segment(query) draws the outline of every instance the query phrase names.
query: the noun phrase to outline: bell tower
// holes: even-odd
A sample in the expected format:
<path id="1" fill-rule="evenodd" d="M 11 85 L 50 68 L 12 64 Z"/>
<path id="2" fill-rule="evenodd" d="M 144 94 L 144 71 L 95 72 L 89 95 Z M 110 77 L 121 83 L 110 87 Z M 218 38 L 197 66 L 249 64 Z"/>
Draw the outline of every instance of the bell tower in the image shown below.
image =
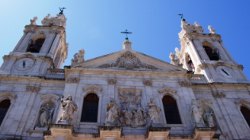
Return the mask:
<path id="1" fill-rule="evenodd" d="M 5 74 L 24 75 L 43 76 L 46 72 L 48 68 L 60 68 L 67 56 L 67 47 L 65 31 L 66 21 L 65 15 L 61 12 L 54 17 L 47 15 L 42 21 L 42 25 L 36 25 L 37 16 L 30 20 L 30 24 L 25 26 L 24 33 L 22 37 L 15 47 L 13 51 L 3 57 L 4 61 L 3 66 L 2 64 L 1 69 Z"/>
<path id="2" fill-rule="evenodd" d="M 172 64 L 181 65 L 182 67 L 195 74 L 203 74 L 207 78 L 208 82 L 226 82 L 230 83 L 239 82 L 248 82 L 243 72 L 243 66 L 236 63 L 224 47 L 222 42 L 221 35 L 217 34 L 214 28 L 210 26 L 208 26 L 209 33 L 205 33 L 202 27 L 198 23 L 190 24 L 184 19 L 182 19 L 181 24 L 182 31 L 179 34 L 179 36 L 181 47 L 180 51 L 177 47 L 175 55 L 171 53 L 170 56 Z"/>

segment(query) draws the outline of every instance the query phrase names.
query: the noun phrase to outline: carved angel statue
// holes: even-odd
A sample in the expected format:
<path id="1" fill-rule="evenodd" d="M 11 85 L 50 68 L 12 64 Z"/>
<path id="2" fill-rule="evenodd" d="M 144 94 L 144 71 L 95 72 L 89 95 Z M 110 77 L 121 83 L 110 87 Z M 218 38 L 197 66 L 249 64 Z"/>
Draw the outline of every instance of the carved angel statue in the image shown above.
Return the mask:
<path id="1" fill-rule="evenodd" d="M 203 116 L 203 118 L 205 123 L 207 127 L 215 127 L 215 123 L 213 110 L 209 108 L 208 108 L 204 111 Z"/>
<path id="2" fill-rule="evenodd" d="M 30 19 L 30 25 L 36 25 L 36 23 L 37 17 L 33 17 L 33 19 Z"/>
<path id="3" fill-rule="evenodd" d="M 160 119 L 159 121 L 160 117 L 160 114 L 161 110 L 155 103 L 151 97 L 149 104 L 148 102 L 148 114 L 150 118 L 152 124 L 153 123 L 160 123 Z"/>
<path id="4" fill-rule="evenodd" d="M 105 125 L 111 126 L 112 125 L 117 125 L 119 117 L 119 107 L 115 101 L 114 99 L 111 99 L 109 103 L 107 105 L 107 111 L 105 121 Z"/>
<path id="5" fill-rule="evenodd" d="M 77 112 L 77 104 L 76 106 L 75 102 L 72 101 L 72 96 L 68 96 L 67 98 L 63 100 L 62 98 L 61 102 L 61 106 L 63 111 L 58 122 L 65 122 L 66 124 L 70 124 L 73 119 L 73 115 L 76 110 Z"/>
<path id="6" fill-rule="evenodd" d="M 216 31 L 210 24 L 208 27 L 209 33 L 214 34 L 216 33 Z"/>
<path id="7" fill-rule="evenodd" d="M 204 123 L 203 122 L 202 115 L 202 111 L 200 107 L 194 99 L 192 102 L 191 108 L 192 110 L 192 115 L 196 126 L 201 127 Z"/>
<path id="8" fill-rule="evenodd" d="M 71 65 L 79 64 L 80 63 L 84 62 L 84 55 L 85 51 L 82 49 L 80 50 L 79 51 L 79 52 L 74 54 L 74 58 L 71 60 Z"/>

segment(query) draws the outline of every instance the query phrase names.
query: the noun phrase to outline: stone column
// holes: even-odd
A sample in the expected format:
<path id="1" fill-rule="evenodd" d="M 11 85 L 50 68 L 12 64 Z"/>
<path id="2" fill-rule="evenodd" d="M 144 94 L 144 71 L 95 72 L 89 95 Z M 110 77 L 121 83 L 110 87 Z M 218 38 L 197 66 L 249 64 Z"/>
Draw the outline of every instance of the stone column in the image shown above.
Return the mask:
<path id="1" fill-rule="evenodd" d="M 25 52 L 27 49 L 29 42 L 30 38 L 31 40 L 32 33 L 30 32 L 28 32 L 24 38 L 20 43 L 19 46 L 17 46 L 15 50 L 19 52 Z"/>
<path id="2" fill-rule="evenodd" d="M 51 47 L 48 53 L 48 56 L 52 57 L 52 59 L 55 54 L 60 42 L 60 34 L 56 34 L 55 38 Z"/>
<path id="3" fill-rule="evenodd" d="M 50 33 L 52 34 L 48 34 L 44 43 L 43 44 L 41 49 L 40 52 L 41 53 L 45 55 L 50 49 L 51 48 L 56 35 L 55 33 Z"/>

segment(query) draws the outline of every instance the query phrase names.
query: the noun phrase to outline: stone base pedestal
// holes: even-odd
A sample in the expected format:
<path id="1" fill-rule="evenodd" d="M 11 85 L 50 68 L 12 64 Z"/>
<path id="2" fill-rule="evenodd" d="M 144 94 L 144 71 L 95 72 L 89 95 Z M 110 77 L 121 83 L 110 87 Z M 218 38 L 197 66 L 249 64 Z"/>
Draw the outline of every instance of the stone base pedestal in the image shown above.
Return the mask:
<path id="1" fill-rule="evenodd" d="M 213 136 L 214 136 L 216 131 L 214 130 L 216 129 L 204 127 L 199 127 L 201 128 L 197 128 L 195 129 L 194 140 L 212 140 Z"/>
<path id="2" fill-rule="evenodd" d="M 56 140 L 54 139 L 63 140 L 69 140 L 73 139 L 72 130 L 73 127 L 70 125 L 56 124 L 54 124 L 50 126 L 50 130 L 46 135 L 45 133 L 44 139 L 47 140 Z"/>
<path id="3" fill-rule="evenodd" d="M 120 127 L 108 126 L 101 126 L 99 130 L 100 130 L 100 139 L 103 140 L 117 140 L 121 138 L 121 129 Z"/>
<path id="4" fill-rule="evenodd" d="M 168 137 L 170 128 L 168 127 L 149 127 L 148 134 L 148 138 L 146 139 L 151 140 L 166 140 Z"/>

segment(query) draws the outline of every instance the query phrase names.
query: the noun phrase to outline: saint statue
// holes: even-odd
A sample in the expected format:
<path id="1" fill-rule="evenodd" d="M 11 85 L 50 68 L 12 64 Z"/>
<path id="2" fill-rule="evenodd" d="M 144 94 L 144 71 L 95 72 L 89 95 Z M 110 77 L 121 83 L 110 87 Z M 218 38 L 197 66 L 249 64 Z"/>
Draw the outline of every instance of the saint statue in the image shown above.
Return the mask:
<path id="1" fill-rule="evenodd" d="M 39 114 L 38 120 L 37 121 L 37 125 L 35 126 L 40 127 L 48 127 L 49 125 L 52 121 L 53 116 L 55 107 L 54 104 L 50 103 L 45 103 L 47 104 L 43 104 L 40 109 Z"/>
<path id="2" fill-rule="evenodd" d="M 192 103 L 191 107 L 192 111 L 192 115 L 196 126 L 198 126 L 198 127 L 203 125 L 202 115 L 202 111 L 201 108 L 200 108 L 195 100 L 193 100 Z"/>
<path id="3" fill-rule="evenodd" d="M 117 125 L 119 117 L 119 107 L 115 101 L 114 99 L 111 99 L 110 103 L 108 103 L 107 107 L 107 111 L 106 115 L 105 124 L 109 126 L 112 125 Z"/>
<path id="4" fill-rule="evenodd" d="M 84 55 L 85 51 L 82 49 L 83 50 L 79 50 L 79 52 L 74 54 L 74 57 L 71 61 L 71 65 L 79 64 L 80 63 L 84 62 Z"/>
<path id="5" fill-rule="evenodd" d="M 203 118 L 205 123 L 207 127 L 215 127 L 214 115 L 213 111 L 209 108 L 205 110 L 203 114 Z"/>
<path id="6" fill-rule="evenodd" d="M 149 103 L 148 104 L 148 114 L 150 118 L 152 124 L 153 123 L 159 123 L 161 109 L 155 104 L 152 98 L 151 98 Z"/>
<path id="7" fill-rule="evenodd" d="M 73 119 L 73 115 L 76 110 L 77 112 L 77 104 L 76 106 L 75 102 L 72 101 L 72 96 L 68 96 L 67 98 L 63 100 L 62 98 L 61 102 L 61 106 L 63 111 L 58 122 L 63 122 L 67 124 L 70 124 Z"/>

